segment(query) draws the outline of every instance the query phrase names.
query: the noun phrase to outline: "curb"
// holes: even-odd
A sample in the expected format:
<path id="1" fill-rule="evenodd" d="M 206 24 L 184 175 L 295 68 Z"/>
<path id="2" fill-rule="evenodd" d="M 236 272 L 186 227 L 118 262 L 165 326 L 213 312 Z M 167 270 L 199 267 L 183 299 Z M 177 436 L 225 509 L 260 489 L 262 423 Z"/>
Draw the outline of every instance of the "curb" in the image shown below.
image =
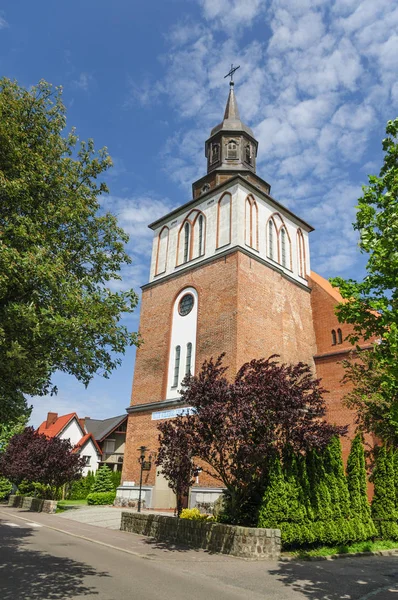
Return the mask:
<path id="1" fill-rule="evenodd" d="M 80 535 L 58 528 L 45 524 L 37 522 L 32 519 L 28 519 L 17 515 L 13 515 L 13 517 L 30 523 L 34 523 L 42 527 L 46 528 L 69 535 L 73 537 L 85 540 L 93 543 L 129 554 L 146 560 L 155 560 L 155 559 L 146 555 L 126 549 L 104 542 L 99 541 L 85 536 Z M 1 511 L 0 510 L 0 515 L 10 517 L 10 515 Z"/>
<path id="2" fill-rule="evenodd" d="M 320 561 L 330 561 L 339 559 L 343 559 L 357 557 L 384 556 L 398 556 L 398 548 L 395 549 L 375 551 L 358 552 L 354 553 L 333 554 L 326 556 L 315 556 L 301 557 L 297 556 L 285 557 L 281 556 L 280 562 L 305 561 L 315 562 Z"/>

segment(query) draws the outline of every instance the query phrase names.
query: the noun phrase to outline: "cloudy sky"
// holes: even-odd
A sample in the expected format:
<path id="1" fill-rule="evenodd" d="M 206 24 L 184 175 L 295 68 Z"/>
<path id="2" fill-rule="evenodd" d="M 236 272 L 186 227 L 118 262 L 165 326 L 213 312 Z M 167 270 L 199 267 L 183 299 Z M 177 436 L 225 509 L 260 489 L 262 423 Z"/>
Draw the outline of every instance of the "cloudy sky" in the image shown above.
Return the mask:
<path id="1" fill-rule="evenodd" d="M 226 75 L 231 63 L 240 64 L 235 87 L 242 119 L 252 127 L 259 141 L 258 173 L 272 185 L 272 195 L 317 228 L 311 239 L 311 267 L 325 277 L 336 275 L 362 277 L 364 261 L 357 249 L 357 240 L 352 228 L 356 201 L 369 174 L 378 173 L 382 159 L 381 144 L 387 120 L 398 116 L 397 58 L 398 54 L 398 5 L 390 0 L 188 0 L 116 0 L 70 0 L 66 2 L 18 0 L 6 0 L 0 3 L 0 72 L 28 87 L 42 79 L 63 87 L 69 127 L 76 126 L 81 139 L 94 138 L 97 147 L 107 146 L 115 164 L 107 176 L 111 194 L 103 204 L 118 215 L 121 223 L 131 236 L 129 247 L 133 262 L 125 273 L 123 285 L 137 290 L 148 278 L 151 233 L 145 225 L 190 199 L 190 184 L 205 173 L 204 143 L 212 126 L 220 122 L 228 93 Z M 107 381 L 98 377 L 86 390 L 67 376 L 56 376 L 59 392 L 56 398 L 34 399 L 33 424 L 38 424 L 49 410 L 65 413 L 75 410 L 82 416 L 101 418 L 123 413 L 129 403 L 135 351 L 126 352 L 122 367 Z M 138 327 L 138 312 L 125 322 L 134 330 Z"/>

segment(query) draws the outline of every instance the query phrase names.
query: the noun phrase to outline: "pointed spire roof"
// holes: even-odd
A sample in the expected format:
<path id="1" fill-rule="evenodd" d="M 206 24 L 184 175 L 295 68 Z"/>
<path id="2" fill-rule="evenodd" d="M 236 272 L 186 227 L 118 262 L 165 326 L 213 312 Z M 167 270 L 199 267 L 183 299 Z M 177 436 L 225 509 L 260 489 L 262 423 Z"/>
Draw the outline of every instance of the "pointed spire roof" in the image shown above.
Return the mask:
<path id="1" fill-rule="evenodd" d="M 238 108 L 237 102 L 234 91 L 234 82 L 231 80 L 229 94 L 224 114 L 224 118 L 222 122 L 213 128 L 211 131 L 210 137 L 222 130 L 227 131 L 244 131 L 254 139 L 253 131 L 241 121 Z"/>

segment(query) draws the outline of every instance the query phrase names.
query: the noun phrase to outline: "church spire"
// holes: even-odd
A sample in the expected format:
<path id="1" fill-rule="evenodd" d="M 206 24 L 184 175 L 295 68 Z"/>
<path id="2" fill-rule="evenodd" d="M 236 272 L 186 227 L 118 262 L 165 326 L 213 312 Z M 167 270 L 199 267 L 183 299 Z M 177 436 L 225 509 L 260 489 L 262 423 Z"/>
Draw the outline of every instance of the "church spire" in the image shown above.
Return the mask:
<path id="1" fill-rule="evenodd" d="M 251 171 L 255 173 L 255 163 L 257 152 L 258 143 L 254 136 L 253 131 L 241 121 L 234 89 L 233 73 L 240 67 L 231 66 L 231 70 L 225 77 L 231 76 L 230 88 L 224 115 L 223 121 L 214 127 L 211 131 L 210 137 L 206 142 L 206 156 L 208 159 L 208 165 L 207 172 L 216 171 L 240 171 L 244 172 Z"/>

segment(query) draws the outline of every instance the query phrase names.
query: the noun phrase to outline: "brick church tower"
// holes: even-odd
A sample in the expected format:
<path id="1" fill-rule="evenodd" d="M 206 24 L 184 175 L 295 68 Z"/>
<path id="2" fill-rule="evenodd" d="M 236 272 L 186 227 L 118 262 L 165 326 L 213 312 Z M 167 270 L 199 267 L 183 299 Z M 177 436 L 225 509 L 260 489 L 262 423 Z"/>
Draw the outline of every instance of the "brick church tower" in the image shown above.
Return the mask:
<path id="1" fill-rule="evenodd" d="M 129 416 L 123 472 L 123 496 L 136 499 L 139 479 L 138 448 L 143 445 L 155 453 L 158 445 L 157 425 L 160 419 L 172 418 L 182 407 L 178 391 L 182 379 L 187 372 L 196 373 L 204 360 L 225 352 L 231 375 L 247 360 L 279 354 L 283 362 L 303 361 L 315 367 L 315 360 L 333 351 L 333 338 L 322 339 L 322 325 L 316 330 L 311 302 L 309 234 L 312 227 L 273 198 L 270 193 L 270 185 L 256 174 L 257 141 L 251 129 L 241 121 L 234 92 L 232 80 L 223 121 L 214 128 L 205 144 L 207 174 L 192 185 L 192 200 L 149 225 L 154 234 L 149 283 L 143 286 L 140 325 L 143 344 L 137 351 L 131 405 L 127 410 Z M 144 495 L 147 506 L 162 508 L 174 507 L 174 498 L 165 480 L 153 464 L 150 471 L 144 471 Z M 328 317 L 328 328 L 339 327 L 332 311 L 336 300 L 328 303 L 322 296 L 326 281 L 318 277 L 316 284 L 318 290 L 315 309 L 324 318 Z M 213 483 L 200 475 L 191 495 L 212 501 L 219 493 Z M 327 358 L 322 370 L 333 380 L 335 360 L 329 371 Z M 340 411 L 340 394 L 335 397 L 335 417 Z"/>

